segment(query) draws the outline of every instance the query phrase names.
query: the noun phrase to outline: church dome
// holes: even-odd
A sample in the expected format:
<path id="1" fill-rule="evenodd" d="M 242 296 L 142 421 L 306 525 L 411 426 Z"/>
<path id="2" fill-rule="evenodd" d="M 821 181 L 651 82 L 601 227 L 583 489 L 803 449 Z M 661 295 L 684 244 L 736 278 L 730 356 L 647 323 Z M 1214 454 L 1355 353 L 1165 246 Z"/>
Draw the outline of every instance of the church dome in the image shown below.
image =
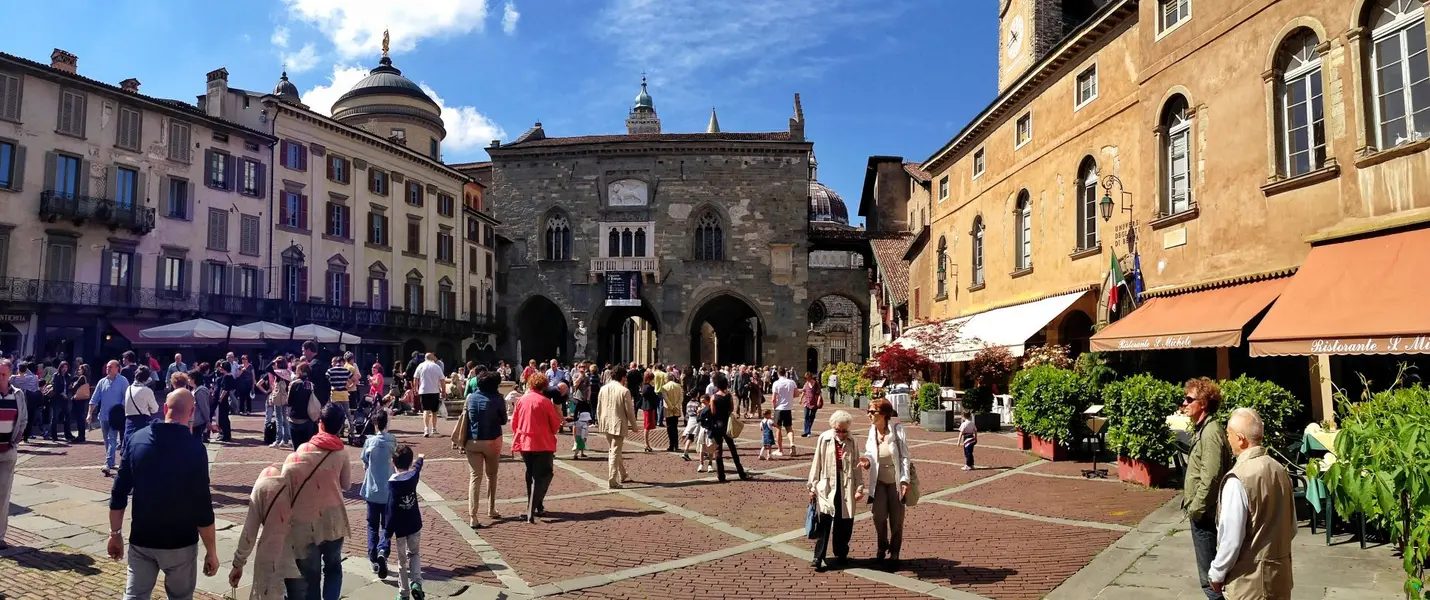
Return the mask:
<path id="1" fill-rule="evenodd" d="M 414 82 L 402 75 L 401 71 L 392 65 L 391 59 L 385 56 L 380 61 L 379 66 L 371 70 L 369 75 L 354 85 L 351 89 L 338 99 L 337 105 L 353 99 L 370 96 L 382 96 L 391 95 L 406 96 L 435 105 L 437 104 Z"/>
<path id="2" fill-rule="evenodd" d="M 816 222 L 837 223 L 843 225 L 848 225 L 848 210 L 845 202 L 838 193 L 817 181 L 811 181 L 809 189 L 809 221 Z"/>
<path id="3" fill-rule="evenodd" d="M 281 101 L 293 104 L 301 104 L 301 99 L 298 89 L 288 78 L 285 70 L 281 76 L 279 82 L 275 85 L 272 94 L 278 97 Z"/>
<path id="4" fill-rule="evenodd" d="M 633 110 L 637 110 L 654 111 L 653 100 L 647 90 L 647 82 L 643 75 L 640 91 L 634 101 Z"/>

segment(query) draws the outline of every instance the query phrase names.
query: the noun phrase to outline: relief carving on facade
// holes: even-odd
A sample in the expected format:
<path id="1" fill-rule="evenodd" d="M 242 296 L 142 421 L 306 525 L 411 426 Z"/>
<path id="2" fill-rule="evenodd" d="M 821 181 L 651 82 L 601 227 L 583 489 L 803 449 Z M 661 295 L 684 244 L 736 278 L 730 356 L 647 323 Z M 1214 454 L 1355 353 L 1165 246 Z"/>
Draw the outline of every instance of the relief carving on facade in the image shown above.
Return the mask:
<path id="1" fill-rule="evenodd" d="M 608 187 L 608 206 L 646 206 L 648 202 L 648 188 L 646 182 L 636 179 L 622 179 L 610 183 Z"/>

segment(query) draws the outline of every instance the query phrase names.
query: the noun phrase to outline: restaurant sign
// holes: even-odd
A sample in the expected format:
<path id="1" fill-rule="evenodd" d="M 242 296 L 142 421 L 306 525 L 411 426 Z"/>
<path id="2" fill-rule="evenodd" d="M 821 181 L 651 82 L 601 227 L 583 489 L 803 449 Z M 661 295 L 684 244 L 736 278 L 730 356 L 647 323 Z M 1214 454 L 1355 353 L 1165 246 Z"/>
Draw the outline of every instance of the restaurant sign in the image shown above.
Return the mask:
<path id="1" fill-rule="evenodd" d="M 1151 336 L 1115 338 L 1103 338 L 1093 337 L 1091 341 L 1091 350 L 1096 351 L 1173 350 L 1178 349 L 1217 347 L 1232 347 L 1239 346 L 1241 342 L 1241 331 L 1217 331 Z"/>
<path id="2" fill-rule="evenodd" d="M 0 313 L 0 323 L 24 323 L 28 322 L 30 318 L 30 314 L 18 314 Z"/>
<path id="3" fill-rule="evenodd" d="M 1262 341 L 1252 342 L 1250 350 L 1250 356 L 1315 355 L 1377 355 L 1400 354 L 1430 354 L 1430 335 L 1375 337 L 1351 339 L 1323 339 Z"/>

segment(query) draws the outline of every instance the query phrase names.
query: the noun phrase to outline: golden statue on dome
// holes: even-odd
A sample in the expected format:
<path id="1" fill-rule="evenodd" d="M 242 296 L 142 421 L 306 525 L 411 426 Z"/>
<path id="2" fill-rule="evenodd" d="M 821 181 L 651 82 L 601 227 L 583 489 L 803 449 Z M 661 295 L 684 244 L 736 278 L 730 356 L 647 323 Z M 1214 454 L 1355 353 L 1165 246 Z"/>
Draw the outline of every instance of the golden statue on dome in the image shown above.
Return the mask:
<path id="1" fill-rule="evenodd" d="M 385 29 L 382 38 L 382 55 L 385 59 L 389 55 L 390 41 L 389 31 Z"/>

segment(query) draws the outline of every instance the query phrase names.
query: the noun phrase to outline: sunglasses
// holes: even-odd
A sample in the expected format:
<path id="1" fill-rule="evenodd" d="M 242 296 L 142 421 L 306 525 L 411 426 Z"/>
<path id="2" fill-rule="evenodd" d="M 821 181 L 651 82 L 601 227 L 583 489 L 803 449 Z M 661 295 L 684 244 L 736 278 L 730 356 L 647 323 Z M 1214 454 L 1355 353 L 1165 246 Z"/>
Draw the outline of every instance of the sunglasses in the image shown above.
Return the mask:
<path id="1" fill-rule="evenodd" d="M 1188 405 L 1198 401 L 1198 399 L 1193 397 L 1187 394 L 1182 400 L 1182 405 Z"/>

